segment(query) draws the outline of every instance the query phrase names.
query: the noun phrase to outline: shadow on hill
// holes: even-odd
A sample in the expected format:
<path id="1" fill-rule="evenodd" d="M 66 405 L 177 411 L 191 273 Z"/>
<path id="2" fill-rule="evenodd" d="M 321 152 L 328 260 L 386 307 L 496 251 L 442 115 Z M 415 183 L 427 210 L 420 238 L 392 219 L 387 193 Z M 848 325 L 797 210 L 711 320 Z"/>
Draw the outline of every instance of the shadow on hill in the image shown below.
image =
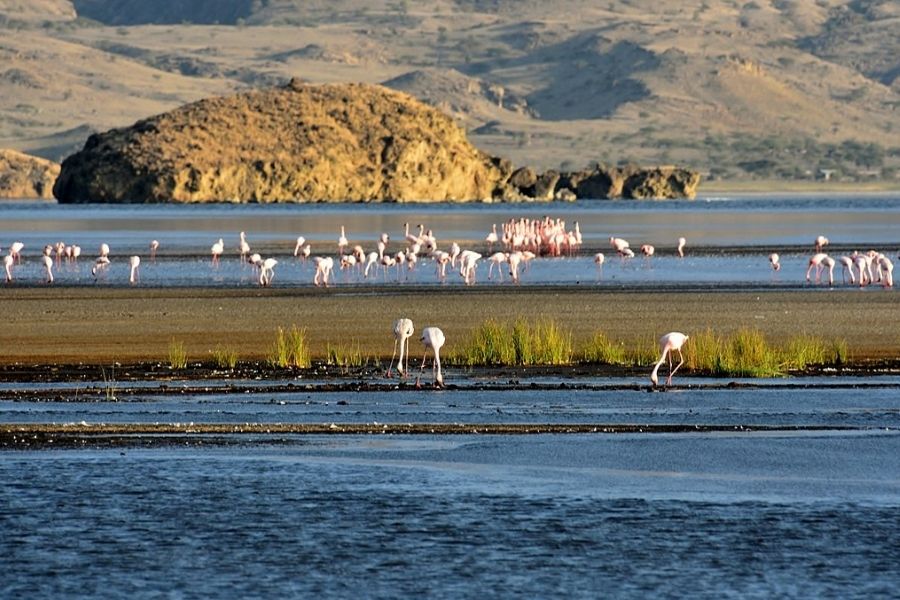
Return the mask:
<path id="1" fill-rule="evenodd" d="M 609 118 L 622 105 L 647 98 L 651 93 L 643 82 L 635 78 L 635 74 L 654 70 L 660 67 L 661 61 L 657 55 L 632 42 L 610 40 L 594 32 L 589 32 L 559 43 L 539 48 L 523 57 L 474 64 L 463 70 L 473 74 L 499 69 L 526 69 L 532 72 L 534 78 L 546 82 L 541 88 L 527 96 L 527 102 L 544 121 Z"/>
<path id="2" fill-rule="evenodd" d="M 151 2 L 144 0 L 72 0 L 78 14 L 108 25 L 177 24 L 187 23 L 200 24 L 222 24 L 235 25 L 239 19 L 244 19 L 252 14 L 253 0 L 193 0 L 189 3 L 182 0 L 155 0 Z"/>

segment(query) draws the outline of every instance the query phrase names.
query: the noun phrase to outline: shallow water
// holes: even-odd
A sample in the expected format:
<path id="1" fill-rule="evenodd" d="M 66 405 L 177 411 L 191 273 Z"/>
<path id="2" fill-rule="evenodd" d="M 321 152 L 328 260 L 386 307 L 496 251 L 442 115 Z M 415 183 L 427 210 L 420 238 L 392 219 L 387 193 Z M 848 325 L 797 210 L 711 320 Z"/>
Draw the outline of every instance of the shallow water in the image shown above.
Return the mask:
<path id="1" fill-rule="evenodd" d="M 278 259 L 273 286 L 312 286 L 315 267 L 292 256 L 297 236 L 304 235 L 313 245 L 313 254 L 337 255 L 336 241 L 342 224 L 352 245 L 358 243 L 371 252 L 382 231 L 391 234 L 390 253 L 402 248 L 404 222 L 433 228 L 441 248 L 456 240 L 464 246 L 481 246 L 492 224 L 523 216 L 537 218 L 548 215 L 565 219 L 571 229 L 579 221 L 586 251 L 576 258 L 537 258 L 521 276 L 521 285 L 566 284 L 608 287 L 650 285 L 727 283 L 772 287 L 806 285 L 805 276 L 813 239 L 821 233 L 829 237 L 837 255 L 876 248 L 894 257 L 900 247 L 900 197 L 882 196 L 862 198 L 844 197 L 743 198 L 643 203 L 627 202 L 581 202 L 569 204 L 437 205 L 167 205 L 73 206 L 42 203 L 0 203 L 0 249 L 17 240 L 25 243 L 24 262 L 13 270 L 16 284 L 40 285 L 47 279 L 38 257 L 44 245 L 60 241 L 83 246 L 80 264 L 58 264 L 54 274 L 57 285 L 128 285 L 130 255 L 141 255 L 140 284 L 147 286 L 257 286 L 257 272 L 240 262 L 237 251 L 238 231 L 246 231 L 253 251 Z M 463 285 L 460 275 L 449 268 L 446 280 L 439 279 L 435 263 L 424 257 L 414 269 L 376 270 L 366 279 L 355 269 L 335 270 L 335 284 L 412 284 Z M 654 258 L 621 260 L 607 247 L 610 235 L 628 238 L 634 248 L 645 242 L 660 246 Z M 100 242 L 110 244 L 112 262 L 107 272 L 95 279 L 90 272 Z M 477 281 L 482 284 L 501 284 L 496 272 L 485 259 L 477 266 Z M 218 267 L 209 261 L 209 247 L 221 236 L 227 251 Z M 685 259 L 674 258 L 673 246 L 680 235 L 689 239 Z M 783 269 L 774 274 L 766 257 L 773 250 L 781 252 Z M 161 241 L 158 261 L 150 262 L 148 244 L 152 238 Z M 608 256 L 601 270 L 593 263 L 593 253 L 599 249 Z M 836 286 L 843 283 L 840 265 L 834 271 Z M 505 285 L 511 285 L 507 267 L 503 274 Z"/>

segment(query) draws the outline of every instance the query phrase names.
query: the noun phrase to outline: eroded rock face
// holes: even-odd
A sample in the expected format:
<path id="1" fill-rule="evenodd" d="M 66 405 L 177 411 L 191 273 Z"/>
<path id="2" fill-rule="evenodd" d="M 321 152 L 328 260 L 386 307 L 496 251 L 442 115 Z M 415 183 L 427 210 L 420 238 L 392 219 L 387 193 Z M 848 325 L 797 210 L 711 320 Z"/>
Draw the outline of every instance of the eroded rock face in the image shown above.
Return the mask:
<path id="1" fill-rule="evenodd" d="M 378 86 L 357 84 L 307 85 L 295 80 L 286 86 L 196 102 L 123 128 L 91 136 L 82 150 L 66 159 L 52 193 L 63 203 L 87 202 L 330 201 L 467 201 L 492 199 L 499 182 L 509 173 L 501 173 L 501 163 L 473 147 L 453 120 L 407 95 Z"/>
<path id="2" fill-rule="evenodd" d="M 41 158 L 32 156 L 13 150 L 0 150 L 0 198 L 31 198 L 51 199 L 54 182 L 60 172 L 60 164 Z"/>

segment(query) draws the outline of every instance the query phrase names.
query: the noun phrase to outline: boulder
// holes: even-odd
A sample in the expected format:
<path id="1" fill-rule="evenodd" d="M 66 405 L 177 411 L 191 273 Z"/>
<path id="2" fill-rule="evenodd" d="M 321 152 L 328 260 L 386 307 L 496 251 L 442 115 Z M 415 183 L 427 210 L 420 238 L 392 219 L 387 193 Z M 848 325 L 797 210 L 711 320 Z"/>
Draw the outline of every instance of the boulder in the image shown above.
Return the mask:
<path id="1" fill-rule="evenodd" d="M 25 154 L 14 150 L 2 149 L 0 153 L 0 198 L 32 199 L 36 198 L 45 199 L 51 199 L 53 184 L 60 172 L 60 164 L 41 158 Z"/>
<path id="2" fill-rule="evenodd" d="M 286 86 L 203 100 L 125 127 L 90 136 L 83 149 L 65 160 L 53 192 L 60 202 L 174 202 L 385 201 L 458 201 L 491 200 L 512 166 L 475 149 L 451 118 L 405 94 L 379 86 L 356 84 L 308 85 L 294 79 Z"/>

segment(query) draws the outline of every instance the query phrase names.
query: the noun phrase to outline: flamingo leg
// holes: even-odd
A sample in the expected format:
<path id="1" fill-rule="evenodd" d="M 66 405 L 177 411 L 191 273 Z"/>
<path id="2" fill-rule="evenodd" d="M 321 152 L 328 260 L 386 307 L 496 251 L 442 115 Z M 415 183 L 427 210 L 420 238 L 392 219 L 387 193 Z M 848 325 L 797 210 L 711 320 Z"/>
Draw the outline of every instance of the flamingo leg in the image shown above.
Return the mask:
<path id="1" fill-rule="evenodd" d="M 389 367 L 386 373 L 386 377 L 388 378 L 392 378 L 392 372 L 393 362 L 396 355 L 398 341 L 395 339 L 394 349 L 393 349 L 391 361 L 389 364 Z"/>
<path id="2" fill-rule="evenodd" d="M 684 364 L 684 360 L 682 352 L 679 348 L 678 350 L 679 358 L 679 362 L 675 369 L 670 371 L 670 373 L 667 379 L 667 385 L 671 385 L 672 378 L 679 368 Z M 671 362 L 670 365 L 671 368 Z"/>
<path id="3" fill-rule="evenodd" d="M 423 376 L 427 357 L 427 349 L 423 357 L 419 374 L 417 377 L 415 385 L 417 389 L 421 387 L 420 382 L 422 374 Z"/>

